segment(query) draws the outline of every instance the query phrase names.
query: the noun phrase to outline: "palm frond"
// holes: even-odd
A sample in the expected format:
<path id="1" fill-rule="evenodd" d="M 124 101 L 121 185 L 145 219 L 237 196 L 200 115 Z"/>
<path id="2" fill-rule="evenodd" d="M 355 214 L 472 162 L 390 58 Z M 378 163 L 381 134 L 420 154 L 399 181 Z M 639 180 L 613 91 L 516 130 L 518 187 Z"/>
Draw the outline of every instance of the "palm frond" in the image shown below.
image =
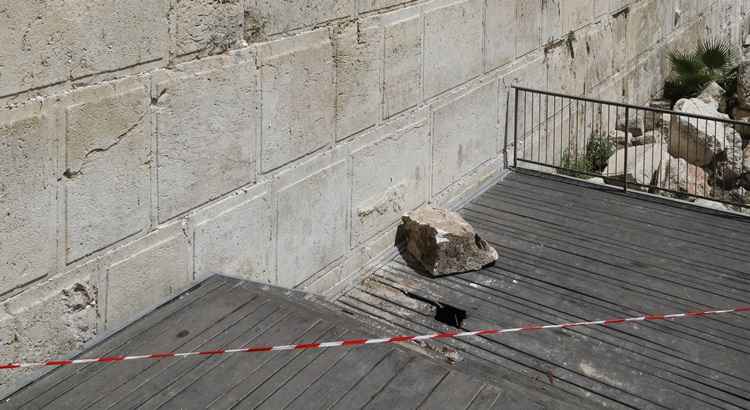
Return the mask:
<path id="1" fill-rule="evenodd" d="M 696 54 L 707 68 L 717 70 L 726 70 L 732 63 L 734 53 L 729 43 L 721 39 L 714 38 L 712 39 L 707 39 L 699 43 Z"/>
<path id="2" fill-rule="evenodd" d="M 669 52 L 668 56 L 672 69 L 678 76 L 685 75 L 689 75 L 703 70 L 704 64 L 701 58 L 695 53 L 691 53 L 680 50 L 673 50 Z"/>

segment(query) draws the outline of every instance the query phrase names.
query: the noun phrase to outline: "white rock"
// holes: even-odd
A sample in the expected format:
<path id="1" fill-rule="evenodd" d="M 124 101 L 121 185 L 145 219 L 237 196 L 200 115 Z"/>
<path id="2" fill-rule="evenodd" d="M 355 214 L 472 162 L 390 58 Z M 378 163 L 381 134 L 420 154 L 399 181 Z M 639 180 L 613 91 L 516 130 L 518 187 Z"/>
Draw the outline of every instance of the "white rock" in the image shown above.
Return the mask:
<path id="1" fill-rule="evenodd" d="M 739 169 L 741 164 L 742 140 L 740 135 L 734 129 L 719 122 L 683 116 L 673 115 L 671 122 L 669 153 L 673 156 L 686 159 L 690 163 L 700 166 L 704 166 L 710 164 L 716 156 L 723 152 L 727 153 L 727 161 L 732 169 Z M 675 105 L 675 111 L 717 118 L 717 120 L 728 119 L 728 115 L 718 112 L 712 103 L 707 103 L 700 99 L 681 99 Z"/>
<path id="2" fill-rule="evenodd" d="M 626 149 L 622 148 L 609 158 L 607 167 L 602 174 L 605 179 L 611 179 L 619 181 L 624 180 L 627 173 L 627 181 L 643 185 L 650 185 L 654 179 L 654 175 L 661 165 L 663 161 L 667 161 L 669 157 L 667 153 L 665 144 L 648 144 L 640 146 L 632 146 L 627 148 L 627 156 L 628 168 L 626 173 L 625 166 L 625 159 Z"/>

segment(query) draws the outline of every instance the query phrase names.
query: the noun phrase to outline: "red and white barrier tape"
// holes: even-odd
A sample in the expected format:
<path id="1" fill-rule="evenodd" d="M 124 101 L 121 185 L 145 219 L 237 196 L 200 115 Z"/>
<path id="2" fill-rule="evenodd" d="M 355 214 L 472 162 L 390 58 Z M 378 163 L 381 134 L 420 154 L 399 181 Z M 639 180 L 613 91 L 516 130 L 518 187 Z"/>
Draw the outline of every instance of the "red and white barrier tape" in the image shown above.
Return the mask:
<path id="1" fill-rule="evenodd" d="M 505 329 L 489 329 L 465 332 L 449 332 L 412 336 L 397 336 L 388 338 L 368 339 L 352 339 L 328 342 L 271 346 L 265 346 L 178 353 L 162 353 L 127 356 L 116 356 L 87 359 L 63 360 L 56 360 L 40 362 L 0 364 L 0 369 L 14 369 L 49 366 L 60 366 L 93 363 L 110 363 L 134 360 L 150 359 L 181 358 L 195 356 L 209 356 L 239 353 L 248 353 L 328 348 L 343 346 L 357 346 L 390 343 L 400 343 L 423 340 L 455 338 L 482 335 L 493 335 L 529 331 L 535 331 L 590 326 L 605 326 L 630 322 L 653 321 L 700 317 L 732 313 L 750 312 L 750 306 L 723 310 L 713 310 L 661 315 L 649 315 L 637 317 L 624 318 L 545 325 L 530 325 L 521 327 Z"/>

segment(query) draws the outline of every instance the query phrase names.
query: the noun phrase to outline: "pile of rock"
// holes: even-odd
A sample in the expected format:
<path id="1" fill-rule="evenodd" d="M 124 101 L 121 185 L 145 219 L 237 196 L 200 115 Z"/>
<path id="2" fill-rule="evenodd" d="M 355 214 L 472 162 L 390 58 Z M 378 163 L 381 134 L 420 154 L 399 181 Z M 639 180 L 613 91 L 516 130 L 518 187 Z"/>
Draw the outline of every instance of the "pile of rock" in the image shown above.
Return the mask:
<path id="1" fill-rule="evenodd" d="M 641 111 L 625 124 L 624 119 L 617 122 L 616 130 L 608 134 L 608 139 L 617 144 L 619 149 L 610 159 L 602 177 L 609 182 L 626 180 L 647 187 L 656 187 L 686 194 L 707 197 L 718 196 L 750 204 L 750 127 L 736 126 L 690 116 L 694 115 L 722 119 L 731 119 L 750 122 L 750 60 L 740 65 L 737 104 L 730 117 L 727 113 L 727 94 L 716 82 L 710 83 L 698 97 L 681 99 L 672 107 L 668 101 L 658 100 L 651 103 L 652 107 L 671 110 L 689 115 L 678 115 L 649 112 L 644 116 Z M 627 170 L 624 163 L 626 154 L 628 158 Z"/>

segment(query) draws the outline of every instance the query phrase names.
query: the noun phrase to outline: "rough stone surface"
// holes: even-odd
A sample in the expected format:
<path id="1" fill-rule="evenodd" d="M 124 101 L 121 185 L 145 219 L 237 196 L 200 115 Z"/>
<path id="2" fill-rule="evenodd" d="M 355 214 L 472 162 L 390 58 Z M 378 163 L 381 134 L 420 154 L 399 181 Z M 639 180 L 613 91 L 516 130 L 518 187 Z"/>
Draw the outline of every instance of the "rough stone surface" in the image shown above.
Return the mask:
<path id="1" fill-rule="evenodd" d="M 406 249 L 422 266 L 429 273 L 433 275 L 442 275 L 477 270 L 496 261 L 498 257 L 497 251 L 475 233 L 474 229 L 457 213 L 447 210 L 427 206 L 402 217 L 403 229 L 406 242 Z"/>
<path id="2" fill-rule="evenodd" d="M 248 280 L 272 284 L 277 284 L 273 247 L 262 245 L 273 242 L 274 214 L 270 198 L 266 195 L 260 197 L 252 198 L 223 212 L 216 217 L 199 222 L 196 226 L 194 235 L 195 257 L 195 270 L 197 278 L 205 278 L 212 274 L 220 273 L 243 277 Z"/>
<path id="3" fill-rule="evenodd" d="M 560 5 L 560 14 L 562 33 L 567 33 L 578 29 L 592 20 L 594 13 L 594 3 L 600 1 L 582 0 L 558 0 Z"/>
<path id="4" fill-rule="evenodd" d="M 422 122 L 398 131 L 355 151 L 352 155 L 353 169 L 352 196 L 352 239 L 354 244 L 368 239 L 373 235 L 396 223 L 403 213 L 408 212 L 423 204 L 428 199 L 429 170 L 429 129 L 426 123 Z"/>
<path id="5" fill-rule="evenodd" d="M 262 22 L 263 32 L 268 35 L 276 34 L 303 27 L 309 27 L 335 19 L 344 18 L 354 13 L 353 0 L 298 0 L 294 1 L 284 0 L 245 0 L 245 14 L 252 16 L 255 20 Z"/>
<path id="6" fill-rule="evenodd" d="M 619 146 L 623 146 L 628 145 L 628 146 L 633 145 L 633 141 L 635 137 L 630 133 L 625 131 L 619 130 L 610 130 L 606 136 L 607 140 Z"/>
<path id="7" fill-rule="evenodd" d="M 418 14 L 411 12 L 405 13 L 397 13 L 391 16 L 392 21 L 386 23 L 384 29 L 384 45 L 385 49 L 384 74 L 384 113 L 386 118 L 416 105 L 421 98 L 422 78 L 421 62 L 422 54 L 421 19 Z"/>
<path id="8" fill-rule="evenodd" d="M 159 220 L 164 221 L 243 185 L 253 182 L 256 170 L 255 144 L 258 124 L 257 71 L 253 62 L 226 65 L 224 68 L 186 76 L 178 75 L 159 84 L 156 107 L 158 150 Z"/>
<path id="9" fill-rule="evenodd" d="M 241 0 L 226 0 L 222 1 L 208 0 L 183 0 L 175 3 L 173 12 L 175 17 L 174 53 L 178 55 L 200 52 L 206 54 L 219 53 L 231 48 L 239 46 L 243 38 L 244 11 Z"/>
<path id="10" fill-rule="evenodd" d="M 515 17 L 516 21 L 514 25 L 517 31 L 515 38 L 515 48 L 516 56 L 522 56 L 540 47 L 541 41 L 541 33 L 539 29 L 541 18 L 541 10 L 538 2 L 534 1 L 517 0 L 516 3 Z"/>
<path id="11" fill-rule="evenodd" d="M 722 153 L 726 154 L 729 166 L 734 169 L 741 169 L 742 143 L 741 136 L 732 128 L 723 126 L 719 122 L 716 127 L 712 121 L 682 116 L 673 115 L 671 121 L 670 155 L 683 158 L 695 165 L 702 166 L 710 164 L 716 156 Z M 706 116 L 727 120 L 728 116 L 717 111 L 712 104 L 707 103 L 700 99 L 681 99 L 674 106 L 675 111 Z"/>
<path id="12" fill-rule="evenodd" d="M 383 60 L 383 33 L 376 25 L 364 28 L 353 24 L 345 27 L 339 34 L 336 41 L 336 134 L 338 140 L 346 138 L 357 132 L 375 124 L 380 117 L 381 101 L 380 92 L 381 88 L 380 84 L 381 68 Z"/>
<path id="13" fill-rule="evenodd" d="M 434 123 L 434 162 L 439 165 L 433 169 L 433 192 L 439 192 L 446 188 L 470 170 L 493 157 L 496 150 L 497 141 L 494 137 L 497 132 L 498 116 L 497 97 L 497 83 L 490 83 L 469 93 L 456 101 L 435 111 Z"/>
<path id="14" fill-rule="evenodd" d="M 677 192 L 686 193 L 690 195 L 710 197 L 712 191 L 711 187 L 708 183 L 707 176 L 704 170 L 700 167 L 689 163 L 683 158 L 678 158 L 670 157 L 665 161 L 663 161 L 657 175 L 659 179 L 658 187 Z"/>
<path id="15" fill-rule="evenodd" d="M 466 81 L 482 73 L 483 69 L 483 59 L 482 55 L 483 43 L 483 29 L 482 25 L 483 13 L 483 2 L 479 0 L 466 0 L 428 11 L 425 15 L 424 73 L 425 77 L 425 96 L 429 98 Z"/>
<path id="16" fill-rule="evenodd" d="M 340 162 L 321 170 L 292 185 L 281 190 L 278 195 L 278 214 L 282 216 L 278 222 L 277 254 L 284 256 L 278 258 L 278 270 L 284 274 L 279 277 L 279 285 L 287 287 L 296 286 L 311 275 L 343 255 L 348 247 L 347 227 L 348 199 L 349 192 L 341 187 L 349 186 L 346 162 Z"/>
<path id="17" fill-rule="evenodd" d="M 712 81 L 706 87 L 697 98 L 701 100 L 707 104 L 712 108 L 717 111 L 723 111 L 721 107 L 726 108 L 725 90 L 716 82 Z"/>
<path id="18" fill-rule="evenodd" d="M 294 37 L 280 40 L 264 45 L 261 51 L 261 76 L 263 109 L 261 163 L 263 171 L 269 171 L 323 147 L 332 142 L 335 129 L 335 92 L 334 85 L 335 71 L 332 45 L 327 30 L 319 30 Z"/>
<path id="19" fill-rule="evenodd" d="M 750 60 L 744 60 L 739 64 L 738 69 L 738 74 L 737 95 L 738 105 L 743 108 L 750 110 Z"/>
<path id="20" fill-rule="evenodd" d="M 625 168 L 625 152 L 626 148 L 619 149 L 608 161 L 607 168 L 601 173 L 606 180 L 623 181 L 626 177 L 629 182 L 634 182 L 641 185 L 650 185 L 656 182 L 654 177 L 661 164 L 669 160 L 669 156 L 667 152 L 667 146 L 664 144 L 649 144 L 645 145 L 627 147 L 628 164 L 627 171 Z"/>
<path id="21" fill-rule="evenodd" d="M 37 111 L 6 120 L 0 115 L 0 192 L 0 276 L 0 295 L 24 284 L 29 283 L 49 273 L 54 269 L 56 253 L 56 197 L 53 174 L 55 166 L 55 140 L 48 135 L 47 119 Z"/>
<path id="22" fill-rule="evenodd" d="M 145 88 L 142 86 L 109 95 L 104 89 L 104 95 L 69 107 L 66 112 L 66 135 L 67 157 L 65 174 L 66 255 L 67 261 L 73 261 L 125 238 L 146 228 L 150 222 L 149 186 L 151 123 L 147 114 L 149 100 Z"/>
<path id="23" fill-rule="evenodd" d="M 63 357 L 81 350 L 85 343 L 94 338 L 98 332 L 98 290 L 95 280 L 90 278 L 76 281 L 71 285 L 53 289 L 39 296 L 35 303 L 11 315 L 0 313 L 0 363 L 23 361 L 40 361 L 55 357 Z M 42 374 L 45 369 L 20 369 L 12 372 L 0 372 L 0 398 Z"/>
<path id="24" fill-rule="evenodd" d="M 152 242 L 142 247 L 137 241 L 132 247 L 141 249 L 130 252 L 127 248 L 120 251 L 126 257 L 111 264 L 107 271 L 107 300 L 105 317 L 107 329 L 114 329 L 127 323 L 139 315 L 176 295 L 188 287 L 192 279 L 190 245 L 182 230 L 172 229 L 178 231 L 171 235 L 163 235 L 159 231 L 138 242 Z M 158 266 L 158 275 L 155 268 Z"/>
<path id="25" fill-rule="evenodd" d="M 515 41 L 516 32 L 515 17 L 515 13 L 509 11 L 514 10 L 517 0 L 497 0 L 487 2 L 486 31 L 485 46 L 487 51 L 486 62 L 486 69 L 488 70 L 501 66 L 510 62 L 514 59 L 515 53 L 514 47 L 507 47 L 506 43 Z"/>
<path id="26" fill-rule="evenodd" d="M 38 1 L 24 3 L 23 7 L 0 6 L 0 56 L 2 76 L 0 83 L 0 96 L 51 84 L 100 72 L 123 68 L 164 58 L 169 28 L 166 22 L 168 6 L 166 0 L 130 0 L 99 2 L 72 2 L 60 0 L 42 2 Z"/>
<path id="27" fill-rule="evenodd" d="M 357 0 L 360 13 L 361 12 L 367 12 L 384 8 L 398 5 L 408 3 L 413 0 Z"/>

